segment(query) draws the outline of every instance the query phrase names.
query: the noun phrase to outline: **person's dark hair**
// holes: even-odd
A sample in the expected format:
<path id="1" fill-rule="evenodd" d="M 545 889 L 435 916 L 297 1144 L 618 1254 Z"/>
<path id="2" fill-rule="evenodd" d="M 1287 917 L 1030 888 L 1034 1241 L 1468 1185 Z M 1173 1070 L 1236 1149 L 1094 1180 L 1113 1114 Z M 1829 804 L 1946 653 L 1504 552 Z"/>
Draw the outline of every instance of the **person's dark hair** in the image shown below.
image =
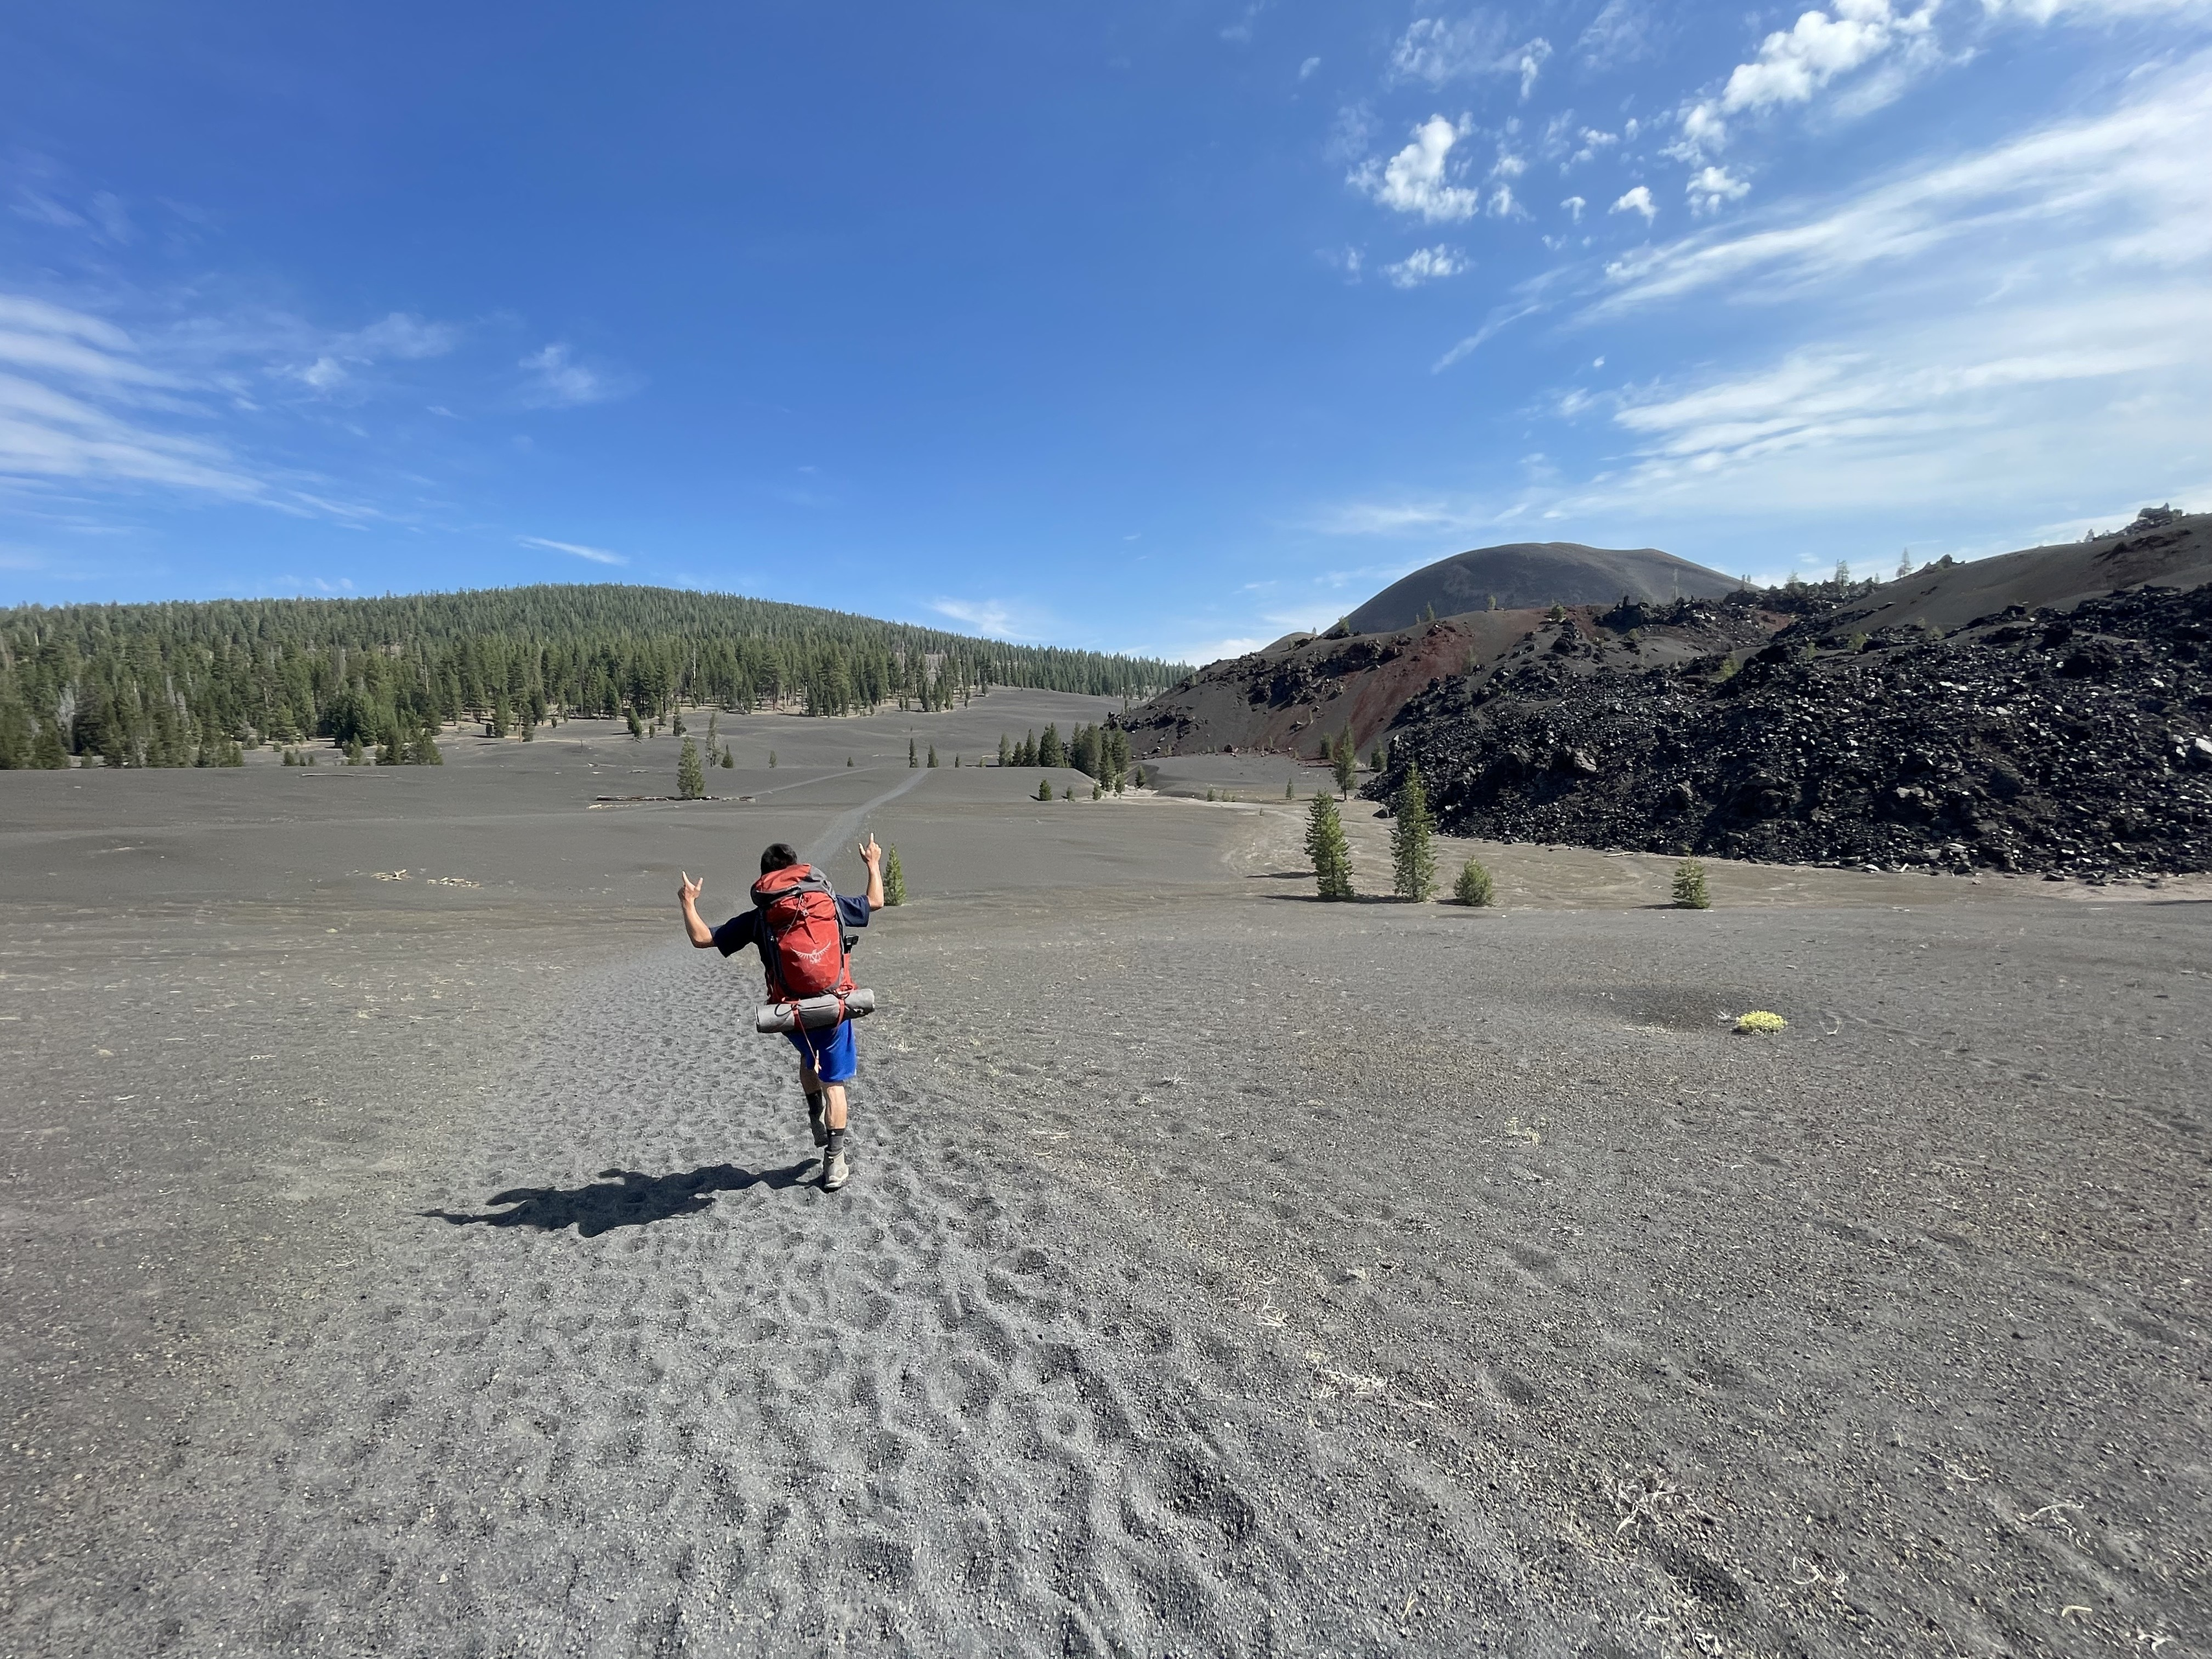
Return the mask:
<path id="1" fill-rule="evenodd" d="M 765 848 L 761 858 L 761 871 L 763 875 L 775 871 L 793 866 L 799 862 L 799 855 L 789 844 L 780 842 L 771 844 Z"/>

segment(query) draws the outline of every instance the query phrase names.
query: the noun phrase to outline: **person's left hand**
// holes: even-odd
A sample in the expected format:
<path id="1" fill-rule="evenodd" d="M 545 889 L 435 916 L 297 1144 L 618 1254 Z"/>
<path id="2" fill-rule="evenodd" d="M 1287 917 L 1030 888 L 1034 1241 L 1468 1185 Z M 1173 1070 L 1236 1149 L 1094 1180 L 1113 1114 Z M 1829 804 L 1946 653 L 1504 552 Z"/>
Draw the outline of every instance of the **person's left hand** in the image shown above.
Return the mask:
<path id="1" fill-rule="evenodd" d="M 696 902 L 703 889 L 703 880 L 695 881 L 684 872 L 679 872 L 682 881 L 679 891 L 679 902 L 687 904 Z"/>
<path id="2" fill-rule="evenodd" d="M 860 845 L 859 851 L 863 861 L 872 870 L 878 863 L 882 855 L 881 849 L 872 832 L 866 840 Z"/>

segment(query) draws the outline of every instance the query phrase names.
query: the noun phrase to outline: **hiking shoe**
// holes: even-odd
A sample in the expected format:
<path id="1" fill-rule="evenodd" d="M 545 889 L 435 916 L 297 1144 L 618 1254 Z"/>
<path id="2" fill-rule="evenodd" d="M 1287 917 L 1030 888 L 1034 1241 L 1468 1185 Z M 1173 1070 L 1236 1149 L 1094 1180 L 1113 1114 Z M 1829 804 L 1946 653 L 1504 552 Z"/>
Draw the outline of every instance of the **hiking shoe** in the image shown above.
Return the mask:
<path id="1" fill-rule="evenodd" d="M 822 1178 L 823 1189 L 835 1192 L 846 1184 L 849 1177 L 848 1160 L 845 1153 L 842 1151 L 824 1156 Z"/>

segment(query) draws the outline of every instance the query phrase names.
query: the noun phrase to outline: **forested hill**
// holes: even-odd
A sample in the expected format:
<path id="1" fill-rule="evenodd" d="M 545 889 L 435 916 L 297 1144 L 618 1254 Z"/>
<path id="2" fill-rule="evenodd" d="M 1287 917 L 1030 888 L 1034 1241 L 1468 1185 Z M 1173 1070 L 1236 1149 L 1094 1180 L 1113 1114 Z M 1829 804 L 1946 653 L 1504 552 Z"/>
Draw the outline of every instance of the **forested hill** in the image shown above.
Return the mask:
<path id="1" fill-rule="evenodd" d="M 1012 645 L 812 607 L 660 588 L 599 583 L 371 599 L 276 599 L 21 608 L 0 611 L 0 768 L 62 764 L 65 755 L 96 755 L 113 764 L 183 765 L 228 755 L 235 744 L 307 740 L 388 742 L 467 718 L 525 731 L 551 718 L 634 713 L 649 721 L 685 705 L 743 710 L 777 705 L 831 716 L 890 702 L 937 708 L 1002 685 L 1142 699 L 1188 673 L 1187 665 L 1097 653 Z"/>

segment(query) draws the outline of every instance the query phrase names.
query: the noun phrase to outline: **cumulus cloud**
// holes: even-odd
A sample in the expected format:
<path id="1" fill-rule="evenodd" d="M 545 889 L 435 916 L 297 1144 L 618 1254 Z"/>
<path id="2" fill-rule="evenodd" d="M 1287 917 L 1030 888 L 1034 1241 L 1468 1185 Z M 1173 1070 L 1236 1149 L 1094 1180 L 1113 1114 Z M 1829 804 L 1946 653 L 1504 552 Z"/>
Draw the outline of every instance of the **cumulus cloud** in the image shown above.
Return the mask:
<path id="1" fill-rule="evenodd" d="M 1620 135 L 1585 126 L 1579 133 L 1579 145 L 1562 163 L 1562 172 L 1592 160 L 1603 150 L 1620 142 Z"/>
<path id="2" fill-rule="evenodd" d="M 1578 224 L 1588 204 L 1585 199 L 1577 194 L 1564 199 L 1560 205 L 1569 212 L 1573 221 Z"/>
<path id="3" fill-rule="evenodd" d="M 1479 191 L 1451 182 L 1450 154 L 1466 130 L 1437 114 L 1415 129 L 1413 141 L 1387 161 L 1370 159 L 1349 174 L 1349 182 L 1382 205 L 1434 222 L 1461 221 L 1474 216 L 1481 204 Z"/>
<path id="4" fill-rule="evenodd" d="M 1503 18 L 1478 11 L 1454 22 L 1435 18 L 1418 18 L 1395 45 L 1391 62 L 1392 76 L 1401 81 L 1419 81 L 1436 88 L 1457 81 L 1504 76 L 1517 77 L 1522 100 L 1530 96 L 1543 66 L 1553 52 L 1549 41 L 1540 36 L 1513 46 Z"/>
<path id="5" fill-rule="evenodd" d="M 1382 268 L 1392 284 L 1401 289 L 1411 289 L 1461 274 L 1469 268 L 1468 262 L 1455 250 L 1442 245 L 1416 250 L 1404 259 Z"/>
<path id="6" fill-rule="evenodd" d="M 1707 165 L 1687 182 L 1686 192 L 1693 215 L 1703 215 L 1715 211 L 1727 203 L 1740 199 L 1750 192 L 1749 183 L 1734 176 L 1721 166 Z"/>
<path id="7" fill-rule="evenodd" d="M 1717 149 L 1728 141 L 1727 118 L 1779 105 L 1806 103 L 1831 82 L 1900 46 L 1930 40 L 1936 0 L 1908 15 L 1893 12 L 1888 0 L 1834 0 L 1832 13 L 1810 9 L 1802 13 L 1790 28 L 1767 34 L 1753 60 L 1736 65 L 1718 95 L 1698 101 L 1684 112 L 1680 152 L 1686 157 L 1699 157 Z"/>
<path id="8" fill-rule="evenodd" d="M 1638 185 L 1624 193 L 1614 201 L 1608 211 L 1612 213 L 1634 212 L 1641 215 L 1648 224 L 1656 219 L 1656 209 L 1648 185 Z"/>
<path id="9" fill-rule="evenodd" d="M 613 551 L 588 545 L 535 537 L 520 536 L 515 538 L 519 545 L 556 551 L 598 563 L 612 566 L 623 566 L 630 562 L 627 556 Z"/>

